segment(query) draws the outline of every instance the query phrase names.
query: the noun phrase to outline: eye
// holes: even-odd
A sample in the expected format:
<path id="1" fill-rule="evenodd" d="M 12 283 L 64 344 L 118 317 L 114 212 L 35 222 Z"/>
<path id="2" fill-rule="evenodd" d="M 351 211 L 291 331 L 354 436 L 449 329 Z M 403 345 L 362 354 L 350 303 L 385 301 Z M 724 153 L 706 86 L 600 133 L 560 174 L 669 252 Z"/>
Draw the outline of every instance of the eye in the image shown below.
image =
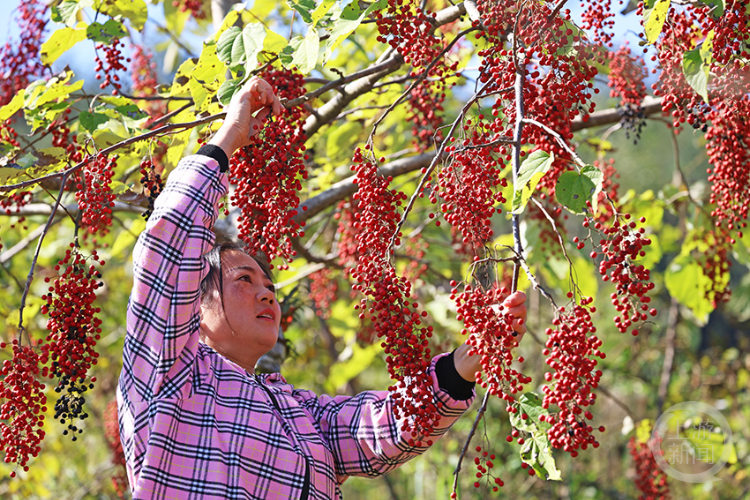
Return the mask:
<path id="1" fill-rule="evenodd" d="M 252 280 L 250 276 L 248 275 L 241 275 L 239 278 L 239 280 L 243 280 L 249 283 L 252 283 Z"/>

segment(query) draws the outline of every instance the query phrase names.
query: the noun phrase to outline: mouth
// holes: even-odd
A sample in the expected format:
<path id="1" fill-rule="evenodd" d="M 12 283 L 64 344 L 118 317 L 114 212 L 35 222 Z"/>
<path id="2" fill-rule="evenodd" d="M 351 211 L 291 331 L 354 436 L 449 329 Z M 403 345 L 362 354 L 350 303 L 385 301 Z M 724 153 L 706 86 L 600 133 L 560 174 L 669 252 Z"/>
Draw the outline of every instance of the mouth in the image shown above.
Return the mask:
<path id="1" fill-rule="evenodd" d="M 275 315 L 272 309 L 266 309 L 261 312 L 257 317 L 259 319 L 267 319 L 273 321 L 275 320 Z"/>

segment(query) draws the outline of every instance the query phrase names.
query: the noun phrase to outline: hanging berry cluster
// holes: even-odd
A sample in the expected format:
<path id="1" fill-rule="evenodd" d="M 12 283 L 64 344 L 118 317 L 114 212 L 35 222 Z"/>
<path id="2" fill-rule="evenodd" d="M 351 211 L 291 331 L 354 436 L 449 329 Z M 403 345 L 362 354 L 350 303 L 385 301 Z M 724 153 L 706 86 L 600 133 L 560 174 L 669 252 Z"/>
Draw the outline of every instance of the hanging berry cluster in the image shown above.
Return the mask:
<path id="1" fill-rule="evenodd" d="M 0 50 L 0 106 L 7 104 L 13 98 L 17 91 L 28 86 L 29 82 L 44 75 L 45 68 L 40 59 L 40 52 L 41 46 L 44 41 L 44 32 L 49 19 L 48 12 L 49 5 L 44 0 L 25 0 L 20 2 L 14 22 L 18 29 L 20 40 L 12 44 L 9 40 Z"/>
<path id="2" fill-rule="evenodd" d="M 750 80 L 745 61 L 750 55 L 748 25 L 750 18 L 746 2 L 734 2 L 726 5 L 722 15 L 714 15 L 711 6 L 701 4 L 671 7 L 666 14 L 667 20 L 656 44 L 658 65 L 653 71 L 660 72 L 658 81 L 653 85 L 654 95 L 662 97 L 662 109 L 671 114 L 675 131 L 681 129 L 686 122 L 694 128 L 706 131 L 706 149 L 711 166 L 708 170 L 711 193 L 709 201 L 714 207 L 711 214 L 715 220 L 717 231 L 705 231 L 706 243 L 712 246 L 715 258 L 722 259 L 710 273 L 713 283 L 708 298 L 726 300 L 730 294 L 726 289 L 729 263 L 725 260 L 731 247 L 747 225 L 748 212 L 750 205 L 750 146 L 747 139 L 750 133 L 750 124 L 744 119 L 750 112 L 750 101 L 747 94 Z M 705 71 L 710 77 L 703 97 L 689 85 L 684 74 L 682 62 L 689 52 L 709 47 L 709 53 L 701 59 L 709 64 Z"/>
<path id="3" fill-rule="evenodd" d="M 651 240 L 645 237 L 645 229 L 638 226 L 635 221 L 626 222 L 631 219 L 630 214 L 624 214 L 622 223 L 617 216 L 610 227 L 605 227 L 601 222 L 594 222 L 594 229 L 602 235 L 598 243 L 598 250 L 591 253 L 591 258 L 597 258 L 600 252 L 603 258 L 598 266 L 604 282 L 611 282 L 616 288 L 611 297 L 612 303 L 619 314 L 614 319 L 615 326 L 624 334 L 637 324 L 647 320 L 649 315 L 656 316 L 656 309 L 650 307 L 651 298 L 647 295 L 655 286 L 650 280 L 650 271 L 636 261 L 646 255 L 646 247 L 651 244 Z M 584 227 L 590 227 L 590 220 L 586 219 L 583 223 Z M 638 328 L 632 328 L 632 335 L 638 335 Z M 645 218 L 639 218 L 641 224 L 645 223 Z M 583 248 L 583 242 L 579 242 L 579 249 Z"/>
<path id="4" fill-rule="evenodd" d="M 494 466 L 493 462 L 496 458 L 495 454 L 491 454 L 480 446 L 476 446 L 475 450 L 479 455 L 474 458 L 474 463 L 476 467 L 477 471 L 475 475 L 477 480 L 472 484 L 476 488 L 480 488 L 481 484 L 480 479 L 485 478 L 491 482 L 493 492 L 498 492 L 500 487 L 504 487 L 504 482 L 498 477 L 494 477 L 492 473 Z M 451 497 L 452 499 L 457 498 L 457 495 L 452 493 Z"/>
<path id="5" fill-rule="evenodd" d="M 513 316 L 503 313 L 502 301 L 510 294 L 507 289 L 495 289 L 484 290 L 480 287 L 467 285 L 462 292 L 457 289 L 457 282 L 452 281 L 451 299 L 457 304 L 457 319 L 465 324 L 461 335 L 468 335 L 467 342 L 471 347 L 468 355 L 479 355 L 483 371 L 478 373 L 476 382 L 490 393 L 511 403 L 515 401 L 514 395 L 523 391 L 523 385 L 531 382 L 531 378 L 511 367 L 514 360 L 512 349 L 518 346 L 519 337 L 512 327 Z M 524 360 L 520 357 L 519 362 Z"/>
<path id="6" fill-rule="evenodd" d="M 387 43 L 401 54 L 407 64 L 411 64 L 414 68 L 427 67 L 442 49 L 442 41 L 434 35 L 432 21 L 436 15 L 429 11 L 424 11 L 420 6 L 419 0 L 390 0 L 386 8 L 373 12 L 379 31 L 378 42 Z"/>
<path id="7" fill-rule="evenodd" d="M 646 442 L 641 442 L 633 438 L 629 441 L 628 446 L 635 468 L 635 484 L 640 493 L 638 500 L 668 500 L 670 497 L 668 484 L 666 475 L 657 464 L 652 451 L 654 440 L 656 440 L 657 448 L 661 440 L 657 437 L 652 437 Z"/>
<path id="8" fill-rule="evenodd" d="M 294 221 L 300 201 L 298 193 L 301 188 L 301 181 L 307 178 L 305 147 L 306 137 L 302 128 L 304 118 L 300 107 L 295 107 L 285 111 L 282 115 L 271 117 L 253 144 L 237 152 L 230 161 L 230 181 L 237 187 L 231 197 L 232 204 L 240 209 L 238 224 L 239 238 L 244 241 L 249 252 L 265 254 L 269 261 L 279 258 L 286 262 L 278 266 L 283 270 L 296 254 L 292 247 L 292 238 L 303 236 L 302 225 Z M 270 70 L 262 76 L 276 90 L 280 99 L 294 99 L 304 93 L 302 76 L 290 70 Z"/>
<path id="9" fill-rule="evenodd" d="M 337 298 L 338 284 L 335 278 L 335 273 L 332 269 L 324 268 L 309 275 L 309 296 L 315 307 L 316 314 L 322 318 L 327 319 L 330 314 L 330 308 L 332 304 Z"/>
<path id="10" fill-rule="evenodd" d="M 111 90 L 112 95 L 118 95 L 121 88 L 120 77 L 116 72 L 127 70 L 123 62 L 130 63 L 130 58 L 125 58 L 121 49 L 125 46 L 119 39 L 114 38 L 109 46 L 98 42 L 96 46 L 95 67 L 95 80 L 104 80 L 99 84 L 100 89 L 104 89 L 110 85 L 114 88 Z M 104 61 L 100 60 L 98 50 L 103 50 L 105 57 Z"/>
<path id="11" fill-rule="evenodd" d="M 357 191 L 352 198 L 358 201 L 357 212 L 354 211 L 358 259 L 357 267 L 349 272 L 353 283 L 352 288 L 364 296 L 355 308 L 360 311 L 360 319 L 371 317 L 376 336 L 382 340 L 389 374 L 395 382 L 389 389 L 394 400 L 394 415 L 405 418 L 403 430 L 411 431 L 413 445 L 421 446 L 423 436 L 431 434 L 439 419 L 438 409 L 430 392 L 431 381 L 427 371 L 432 355 L 427 341 L 432 335 L 432 326 L 422 326 L 422 318 L 426 316 L 426 311 L 419 312 L 419 306 L 412 294 L 411 283 L 404 277 L 398 276 L 390 261 L 392 251 L 389 246 L 400 219 L 399 208 L 406 199 L 405 193 L 388 188 L 392 179 L 380 175 L 375 161 L 367 157 L 369 150 L 369 144 L 364 151 L 358 147 L 355 151 L 352 169 L 356 174 Z M 394 244 L 400 245 L 400 235 L 396 236 Z"/>
<path id="12" fill-rule="evenodd" d="M 140 45 L 132 45 L 131 64 L 132 95 L 138 97 L 156 97 L 158 83 L 156 69 L 156 63 L 153 59 L 153 55 L 151 51 Z M 148 122 L 143 125 L 147 128 L 150 123 L 162 117 L 166 112 L 166 101 L 162 100 L 149 100 L 144 110 L 147 112 L 150 118 Z"/>
<path id="13" fill-rule="evenodd" d="M 102 236 L 108 233 L 112 222 L 112 212 L 116 195 L 112 194 L 111 185 L 115 167 L 117 163 L 117 156 L 109 157 L 101 155 L 94 157 L 89 157 L 89 161 L 83 168 L 76 186 L 76 197 L 81 214 L 81 226 L 89 234 L 97 233 Z"/>
<path id="14" fill-rule="evenodd" d="M 184 12 L 190 11 L 191 15 L 196 19 L 205 19 L 206 15 L 203 9 L 203 0 L 172 0 L 172 6 L 179 9 L 181 13 Z"/>
<path id="15" fill-rule="evenodd" d="M 590 445 L 596 448 L 599 444 L 592 434 L 594 429 L 585 421 L 593 419 L 593 415 L 587 408 L 594 405 L 597 396 L 591 391 L 598 386 L 602 371 L 596 368 L 598 362 L 595 358 L 605 359 L 606 355 L 598 349 L 603 343 L 593 334 L 596 330 L 589 315 L 596 311 L 594 307 L 586 308 L 594 299 L 583 297 L 580 304 L 573 304 L 569 309 L 561 307 L 553 323 L 554 328 L 546 329 L 547 338 L 543 354 L 546 358 L 546 362 L 552 371 L 545 374 L 545 380 L 550 384 L 543 387 L 544 396 L 543 408 L 547 409 L 553 405 L 558 407 L 557 413 L 551 413 L 543 420 L 552 426 L 547 431 L 552 446 L 569 453 L 574 457 L 578 455 L 578 450 L 586 450 Z"/>
<path id="16" fill-rule="evenodd" d="M 88 416 L 83 408 L 84 393 L 93 387 L 94 378 L 89 379 L 88 373 L 92 365 L 96 364 L 99 354 L 94 350 L 101 333 L 101 320 L 97 316 L 101 309 L 95 306 L 96 291 L 101 285 L 101 275 L 96 266 L 104 264 L 95 251 L 88 258 L 81 254 L 75 244 L 71 243 L 64 256 L 54 268 L 60 273 L 56 279 L 45 278 L 45 282 L 52 282 L 43 298 L 47 304 L 42 306 L 42 313 L 49 316 L 47 323 L 48 334 L 45 347 L 49 354 L 51 363 L 49 377 L 59 379 L 55 391 L 60 394 L 55 410 L 55 416 L 64 424 L 68 421 L 68 428 L 63 434 L 72 433 L 75 441 L 75 434 L 83 431 L 75 425 L 77 420 L 83 420 Z"/>
<path id="17" fill-rule="evenodd" d="M 494 208 L 507 202 L 499 188 L 507 186 L 507 180 L 500 174 L 505 164 L 494 158 L 489 148 L 481 148 L 456 153 L 457 146 L 449 146 L 446 151 L 453 154 L 451 163 L 442 167 L 438 173 L 437 187 L 434 194 L 430 196 L 431 201 L 436 202 L 438 197 L 444 201 L 440 204 L 440 209 L 446 221 L 459 230 L 464 244 L 470 244 L 477 248 L 492 240 L 493 232 L 491 225 L 492 216 L 496 213 L 501 213 L 501 208 Z M 477 141 L 481 144 L 482 137 L 476 133 L 469 139 L 462 141 L 460 148 L 474 147 Z M 471 126 L 470 119 L 464 128 Z"/>
<path id="18" fill-rule="evenodd" d="M 5 463 L 14 463 L 26 470 L 28 461 L 32 457 L 36 457 L 41 449 L 40 444 L 45 435 L 43 413 L 47 411 L 46 404 L 45 386 L 39 379 L 48 375 L 48 370 L 45 366 L 50 356 L 47 351 L 30 345 L 22 346 L 16 338 L 12 343 L 12 359 L 4 361 L 0 373 L 0 398 L 3 402 L 0 408 L 0 449 L 5 451 Z M 0 350 L 8 346 L 4 343 L 0 343 Z M 11 477 L 15 477 L 16 471 L 11 471 Z"/>
<path id="19" fill-rule="evenodd" d="M 622 116 L 621 122 L 624 126 L 627 138 L 632 132 L 635 136 L 633 140 L 638 141 L 645 122 L 645 115 L 641 107 L 641 103 L 646 94 L 644 81 L 647 75 L 643 58 L 632 55 L 629 45 L 625 44 L 610 56 L 608 82 L 611 97 L 619 97 Z"/>

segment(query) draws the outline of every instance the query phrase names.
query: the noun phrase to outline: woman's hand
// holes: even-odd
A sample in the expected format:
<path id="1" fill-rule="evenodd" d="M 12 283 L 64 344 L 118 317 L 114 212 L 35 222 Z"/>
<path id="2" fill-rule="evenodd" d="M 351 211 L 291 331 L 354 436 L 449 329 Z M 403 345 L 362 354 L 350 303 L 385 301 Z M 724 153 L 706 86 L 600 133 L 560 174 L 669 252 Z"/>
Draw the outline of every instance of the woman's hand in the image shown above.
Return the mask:
<path id="1" fill-rule="evenodd" d="M 519 342 L 526 331 L 525 323 L 527 314 L 526 301 L 526 296 L 523 292 L 517 291 L 504 299 L 502 312 L 505 314 L 512 314 L 514 318 L 512 324 L 514 330 L 517 334 L 517 342 Z M 456 349 L 454 353 L 454 362 L 456 369 L 461 377 L 468 381 L 475 382 L 475 374 L 482 369 L 479 356 L 469 356 L 468 352 L 472 347 L 465 343 Z"/>
<path id="2" fill-rule="evenodd" d="M 279 114 L 284 110 L 279 100 L 270 84 L 261 78 L 253 77 L 235 94 L 227 108 L 227 115 L 220 129 L 208 143 L 220 147 L 230 157 L 240 148 L 249 144 L 254 136 L 258 134 L 270 113 Z"/>

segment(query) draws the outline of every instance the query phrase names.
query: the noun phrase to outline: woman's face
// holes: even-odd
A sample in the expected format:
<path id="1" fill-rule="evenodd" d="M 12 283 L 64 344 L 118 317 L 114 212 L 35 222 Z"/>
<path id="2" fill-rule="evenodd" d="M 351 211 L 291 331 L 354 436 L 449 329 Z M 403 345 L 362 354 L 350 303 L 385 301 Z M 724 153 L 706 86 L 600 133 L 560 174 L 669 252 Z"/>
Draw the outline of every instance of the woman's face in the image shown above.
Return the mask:
<path id="1" fill-rule="evenodd" d="M 253 258 L 243 252 L 235 251 L 226 251 L 221 254 L 223 278 L 223 311 L 221 299 L 217 291 L 213 291 L 214 296 L 202 306 L 201 332 L 207 344 L 223 355 L 251 372 L 259 358 L 273 348 L 277 340 L 281 315 L 280 306 L 275 296 L 274 285 Z"/>

